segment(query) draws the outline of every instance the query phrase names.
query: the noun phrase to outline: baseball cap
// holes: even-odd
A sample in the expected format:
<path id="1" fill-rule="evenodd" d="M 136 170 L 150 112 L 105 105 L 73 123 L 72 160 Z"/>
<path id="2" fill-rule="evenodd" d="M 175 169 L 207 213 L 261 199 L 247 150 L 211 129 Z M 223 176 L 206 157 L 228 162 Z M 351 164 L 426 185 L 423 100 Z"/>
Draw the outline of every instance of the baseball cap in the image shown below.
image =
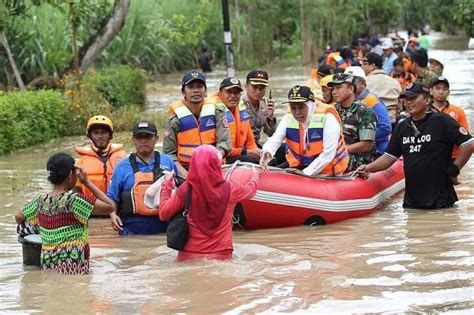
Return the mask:
<path id="1" fill-rule="evenodd" d="M 393 48 L 393 44 L 391 40 L 387 40 L 383 42 L 381 46 L 382 49 L 384 50 Z"/>
<path id="2" fill-rule="evenodd" d="M 155 135 L 157 134 L 157 130 L 156 126 L 153 122 L 145 121 L 140 121 L 136 123 L 135 123 L 132 130 L 133 136 L 136 136 L 137 134 L 144 133 Z"/>
<path id="3" fill-rule="evenodd" d="M 363 69 L 359 66 L 351 66 L 347 68 L 346 68 L 344 72 L 344 73 L 349 74 L 355 77 L 361 78 L 365 80 L 366 79 L 366 75 Z"/>
<path id="4" fill-rule="evenodd" d="M 449 89 L 450 84 L 449 86 L 449 81 L 444 76 L 440 76 L 436 78 L 431 82 L 430 87 L 432 87 L 438 83 L 442 82 L 446 84 Z"/>
<path id="5" fill-rule="evenodd" d="M 325 52 L 330 52 L 328 53 L 333 52 L 334 48 L 330 45 L 327 45 L 325 49 Z"/>
<path id="6" fill-rule="evenodd" d="M 291 88 L 288 94 L 288 101 L 282 103 L 299 103 L 309 101 L 313 101 L 315 100 L 314 95 L 310 88 L 306 86 L 295 85 L 293 88 Z"/>
<path id="7" fill-rule="evenodd" d="M 370 64 L 374 64 L 378 67 L 376 68 L 381 68 L 383 64 L 383 60 L 381 56 L 375 53 L 371 52 L 365 56 L 361 58 L 359 58 L 360 61 L 364 61 L 369 63 Z"/>
<path id="8" fill-rule="evenodd" d="M 352 50 L 348 47 L 345 46 L 340 49 L 340 56 L 344 59 L 351 58 L 351 60 L 354 56 Z"/>
<path id="9" fill-rule="evenodd" d="M 254 85 L 262 85 L 269 86 L 268 83 L 268 74 L 266 71 L 262 70 L 251 70 L 247 75 L 246 81 L 251 84 Z"/>
<path id="10" fill-rule="evenodd" d="M 227 78 L 222 81 L 219 86 L 219 91 L 226 90 L 234 88 L 237 88 L 243 91 L 240 80 L 234 77 L 230 77 L 232 78 Z"/>
<path id="11" fill-rule="evenodd" d="M 344 73 L 338 73 L 336 74 L 335 74 L 330 82 L 328 82 L 328 86 L 331 87 L 334 85 L 336 85 L 344 83 L 348 83 L 352 84 L 354 81 L 354 76 L 350 74 Z"/>
<path id="12" fill-rule="evenodd" d="M 443 69 L 444 67 L 444 66 L 442 62 L 435 58 L 429 58 L 428 61 L 430 63 L 436 63 L 440 64 Z"/>
<path id="13" fill-rule="evenodd" d="M 319 66 L 317 71 L 318 75 L 322 76 L 323 77 L 328 75 L 331 74 L 331 67 L 329 65 L 325 64 Z"/>
<path id="14" fill-rule="evenodd" d="M 328 83 L 332 81 L 333 77 L 333 75 L 328 75 L 324 77 L 320 80 L 320 86 L 323 87 L 328 87 Z"/>
<path id="15" fill-rule="evenodd" d="M 194 70 L 186 73 L 185 74 L 182 79 L 181 84 L 183 86 L 190 84 L 193 81 L 198 80 L 204 83 L 204 84 L 207 88 L 206 84 L 206 80 L 205 76 L 201 72 L 195 71 Z"/>
<path id="16" fill-rule="evenodd" d="M 405 92 L 400 95 L 399 98 L 412 98 L 417 97 L 417 96 L 422 94 L 426 95 L 430 95 L 428 90 L 423 84 L 418 82 L 407 84 Z"/>

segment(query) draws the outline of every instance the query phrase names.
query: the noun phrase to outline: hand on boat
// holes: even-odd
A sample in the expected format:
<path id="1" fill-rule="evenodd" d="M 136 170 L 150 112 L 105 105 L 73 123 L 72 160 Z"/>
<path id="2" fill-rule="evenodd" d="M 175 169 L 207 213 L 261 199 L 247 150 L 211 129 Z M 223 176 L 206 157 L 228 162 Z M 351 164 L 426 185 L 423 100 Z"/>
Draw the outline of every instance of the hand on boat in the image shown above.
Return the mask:
<path id="1" fill-rule="evenodd" d="M 367 165 L 360 165 L 356 171 L 355 171 L 357 175 L 366 179 L 368 178 L 370 173 L 367 169 Z"/>
<path id="2" fill-rule="evenodd" d="M 257 148 L 252 150 L 247 150 L 247 155 L 252 157 L 258 160 L 260 158 L 261 152 L 261 148 L 260 150 L 257 146 Z"/>
<path id="3" fill-rule="evenodd" d="M 272 156 L 270 152 L 266 151 L 262 151 L 261 153 L 260 162 L 260 166 L 261 166 L 263 170 L 268 171 L 268 165 L 272 158 Z"/>

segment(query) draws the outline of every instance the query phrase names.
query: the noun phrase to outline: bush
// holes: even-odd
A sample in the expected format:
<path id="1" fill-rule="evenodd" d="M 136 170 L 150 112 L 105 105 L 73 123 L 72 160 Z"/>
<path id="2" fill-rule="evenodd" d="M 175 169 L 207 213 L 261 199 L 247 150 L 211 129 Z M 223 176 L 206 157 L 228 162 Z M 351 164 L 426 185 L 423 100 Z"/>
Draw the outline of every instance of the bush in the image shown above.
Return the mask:
<path id="1" fill-rule="evenodd" d="M 90 81 L 81 81 L 80 75 L 70 74 L 63 79 L 64 89 L 64 95 L 65 107 L 64 116 L 67 122 L 67 129 L 65 130 L 64 135 L 69 135 L 84 134 L 88 119 L 94 115 L 104 115 L 109 116 L 112 112 L 113 108 Z"/>
<path id="2" fill-rule="evenodd" d="M 99 70 L 90 70 L 85 76 L 83 80 L 84 84 L 92 84 L 112 106 L 117 107 L 135 105 L 144 105 L 145 99 L 145 86 L 147 77 L 143 70 L 138 70 L 126 65 L 115 65 L 108 68 Z"/>
<path id="3" fill-rule="evenodd" d="M 20 92 L 5 94 L 0 96 L 0 154 L 4 154 L 17 149 L 55 138 L 63 134 L 66 127 L 66 121 L 64 117 L 64 103 L 60 93 L 56 91 L 33 91 L 31 92 Z"/>

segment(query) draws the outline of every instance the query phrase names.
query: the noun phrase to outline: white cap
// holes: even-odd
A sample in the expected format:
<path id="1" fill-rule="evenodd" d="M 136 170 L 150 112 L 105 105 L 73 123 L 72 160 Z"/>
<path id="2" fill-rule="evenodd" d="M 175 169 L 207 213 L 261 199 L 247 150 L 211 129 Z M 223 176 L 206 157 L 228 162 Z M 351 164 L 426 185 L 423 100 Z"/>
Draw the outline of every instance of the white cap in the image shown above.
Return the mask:
<path id="1" fill-rule="evenodd" d="M 384 50 L 393 48 L 393 44 L 391 40 L 387 40 L 383 42 L 381 46 L 382 49 Z"/>
<path id="2" fill-rule="evenodd" d="M 349 74 L 355 77 L 361 78 L 365 80 L 366 79 L 366 75 L 362 67 L 358 66 L 351 66 L 347 68 L 346 68 L 344 72 L 344 73 Z"/>

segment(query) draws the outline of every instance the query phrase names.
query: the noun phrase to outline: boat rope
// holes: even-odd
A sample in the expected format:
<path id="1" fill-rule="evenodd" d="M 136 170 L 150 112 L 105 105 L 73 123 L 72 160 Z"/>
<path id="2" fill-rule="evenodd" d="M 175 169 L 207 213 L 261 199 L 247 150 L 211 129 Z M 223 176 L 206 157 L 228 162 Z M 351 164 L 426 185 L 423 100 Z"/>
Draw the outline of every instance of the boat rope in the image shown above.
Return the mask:
<path id="1" fill-rule="evenodd" d="M 241 161 L 237 160 L 232 164 L 225 174 L 224 177 L 225 180 L 230 181 L 233 172 L 239 165 L 243 164 Z M 232 222 L 233 224 L 237 224 L 242 230 L 245 230 L 245 228 L 241 225 L 240 220 L 240 216 L 238 215 L 233 214 L 232 218 Z"/>

